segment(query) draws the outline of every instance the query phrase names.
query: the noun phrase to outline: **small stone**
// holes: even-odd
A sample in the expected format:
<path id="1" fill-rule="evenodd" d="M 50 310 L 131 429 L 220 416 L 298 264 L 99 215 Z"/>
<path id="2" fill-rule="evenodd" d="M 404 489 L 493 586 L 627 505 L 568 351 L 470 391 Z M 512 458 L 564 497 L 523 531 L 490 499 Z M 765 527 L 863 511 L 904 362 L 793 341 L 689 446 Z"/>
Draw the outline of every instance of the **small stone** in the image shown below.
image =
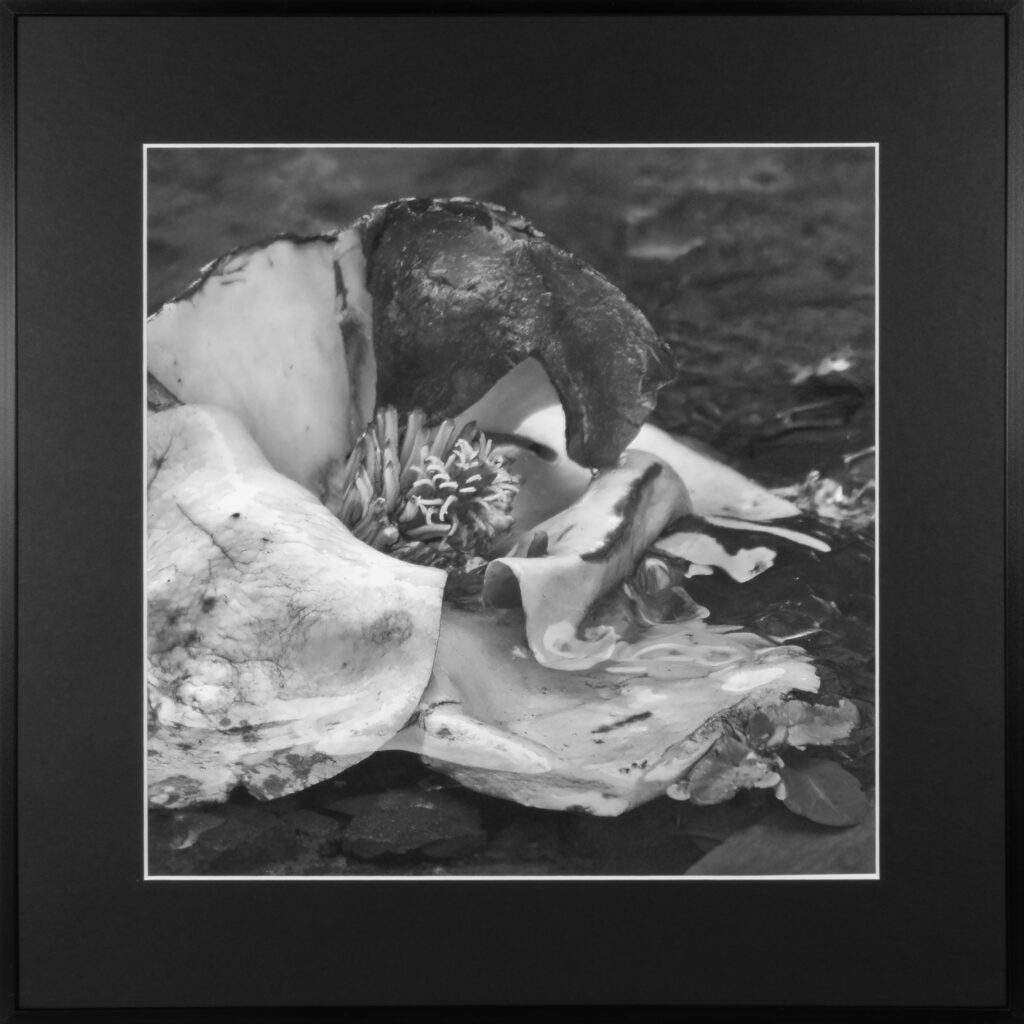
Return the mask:
<path id="1" fill-rule="evenodd" d="M 172 814 L 154 812 L 150 814 L 149 840 L 149 871 L 153 876 L 170 876 L 255 874 L 274 864 L 294 858 L 299 849 L 296 831 L 262 805 L 223 804 L 200 811 L 176 812 Z"/>
<path id="2" fill-rule="evenodd" d="M 532 864 L 562 853 L 566 847 L 566 838 L 571 828 L 571 822 L 567 820 L 533 819 L 519 820 L 501 829 L 489 844 L 485 855 L 490 860 Z"/>
<path id="3" fill-rule="evenodd" d="M 574 818 L 576 837 L 576 857 L 579 873 L 609 875 L 680 875 L 699 858 L 700 852 L 678 823 L 674 801 L 660 799 L 634 809 L 619 817 L 607 818 L 579 815 Z"/>
<path id="4" fill-rule="evenodd" d="M 280 816 L 283 823 L 294 829 L 301 845 L 325 855 L 335 853 L 344 831 L 342 825 L 335 819 L 311 810 L 301 809 Z"/>
<path id="5" fill-rule="evenodd" d="M 300 834 L 321 838 L 338 833 L 339 825 L 336 820 L 311 810 L 300 809 L 280 815 L 282 821 L 296 829 Z"/>
<path id="6" fill-rule="evenodd" d="M 366 860 L 415 852 L 434 858 L 445 859 L 469 855 L 482 847 L 485 837 L 476 808 L 451 794 L 442 792 L 428 793 L 412 790 L 396 790 L 377 795 L 373 804 L 357 813 L 345 833 L 343 847 L 346 852 Z"/>
<path id="7" fill-rule="evenodd" d="M 421 852 L 429 857 L 437 859 L 453 859 L 472 855 L 480 850 L 483 845 L 483 838 L 478 832 L 466 835 L 448 838 L 429 843 L 421 848 Z"/>
<path id="8" fill-rule="evenodd" d="M 375 808 L 381 797 L 381 793 L 371 793 L 352 796 L 332 796 L 323 800 L 320 805 L 320 810 L 333 814 L 344 815 L 351 818 L 369 811 Z"/>
<path id="9" fill-rule="evenodd" d="M 220 826 L 225 822 L 224 815 L 193 811 L 176 812 L 172 817 L 172 834 L 168 844 L 171 849 L 182 850 L 192 847 L 203 833 Z"/>
<path id="10" fill-rule="evenodd" d="M 253 873 L 273 863 L 288 860 L 296 854 L 298 845 L 295 831 L 286 825 L 274 814 L 260 806 L 243 805 L 225 807 L 226 819 L 220 827 L 204 833 L 196 843 L 195 852 L 202 862 L 198 874 L 238 874 Z"/>

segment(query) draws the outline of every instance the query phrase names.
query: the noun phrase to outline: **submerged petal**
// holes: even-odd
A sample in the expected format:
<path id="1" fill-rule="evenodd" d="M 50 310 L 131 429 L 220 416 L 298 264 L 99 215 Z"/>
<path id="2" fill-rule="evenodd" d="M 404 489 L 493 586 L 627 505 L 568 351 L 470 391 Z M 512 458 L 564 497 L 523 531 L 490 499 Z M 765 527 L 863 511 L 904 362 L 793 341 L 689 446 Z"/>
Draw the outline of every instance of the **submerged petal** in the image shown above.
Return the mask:
<path id="1" fill-rule="evenodd" d="M 471 789 L 542 808 L 583 810 L 598 815 L 615 815 L 665 793 L 732 727 L 741 727 L 757 709 L 777 705 L 790 689 L 817 690 L 819 679 L 801 651 L 778 648 L 748 634 L 693 633 L 731 651 L 736 656 L 724 670 L 715 661 L 690 677 L 652 681 L 636 671 L 625 675 L 594 668 L 578 672 L 557 671 L 515 654 L 525 627 L 522 611 L 491 609 L 474 613 L 445 606 L 434 673 L 416 716 L 387 746 L 419 753 L 433 766 Z M 740 693 L 732 683 L 744 671 L 757 683 Z"/>

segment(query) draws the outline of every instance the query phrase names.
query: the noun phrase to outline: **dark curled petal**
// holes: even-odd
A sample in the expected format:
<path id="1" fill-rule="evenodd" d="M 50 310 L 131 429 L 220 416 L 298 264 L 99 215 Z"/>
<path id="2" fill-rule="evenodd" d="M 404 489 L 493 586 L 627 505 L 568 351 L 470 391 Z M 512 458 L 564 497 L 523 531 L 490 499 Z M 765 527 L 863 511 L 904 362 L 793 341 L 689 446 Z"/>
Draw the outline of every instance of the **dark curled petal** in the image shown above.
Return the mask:
<path id="1" fill-rule="evenodd" d="M 848 827 L 864 820 L 870 809 L 869 801 L 858 780 L 833 761 L 823 758 L 809 758 L 784 766 L 780 771 L 785 790 L 784 803 L 793 812 L 820 824 L 835 827 Z"/>
<path id="2" fill-rule="evenodd" d="M 363 223 L 368 289 L 372 296 L 379 402 L 426 409 L 433 421 L 455 415 L 478 399 L 510 369 L 532 355 L 543 364 L 566 409 L 568 454 L 588 466 L 611 466 L 653 408 L 657 389 L 664 383 L 668 357 L 646 318 L 623 294 L 594 269 L 555 246 L 517 216 L 491 204 L 445 200 L 405 200 L 379 207 Z"/>
<path id="3" fill-rule="evenodd" d="M 655 480 L 661 475 L 663 468 L 661 463 L 653 462 L 646 466 L 640 476 L 631 482 L 626 492 L 613 507 L 612 514 L 616 520 L 616 525 L 609 533 L 600 546 L 593 550 L 580 554 L 583 560 L 597 562 L 612 557 L 616 551 L 627 543 L 639 510 L 653 491 Z"/>
<path id="4" fill-rule="evenodd" d="M 547 533 L 543 530 L 538 530 L 531 536 L 525 557 L 529 558 L 542 557 L 547 554 L 549 539 Z"/>

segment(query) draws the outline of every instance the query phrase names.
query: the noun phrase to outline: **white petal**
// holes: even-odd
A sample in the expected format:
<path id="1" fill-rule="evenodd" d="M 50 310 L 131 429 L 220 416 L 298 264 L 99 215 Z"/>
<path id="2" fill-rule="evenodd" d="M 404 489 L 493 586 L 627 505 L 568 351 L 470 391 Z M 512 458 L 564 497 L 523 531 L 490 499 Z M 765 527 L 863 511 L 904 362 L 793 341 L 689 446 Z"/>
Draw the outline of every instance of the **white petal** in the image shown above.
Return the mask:
<path id="1" fill-rule="evenodd" d="M 671 435 L 650 424 L 644 424 L 629 447 L 654 454 L 671 466 L 684 482 L 690 492 L 695 514 L 705 518 L 719 515 L 760 522 L 799 515 L 799 508 L 696 448 L 684 438 Z"/>
<path id="2" fill-rule="evenodd" d="M 432 766 L 473 790 L 547 809 L 582 809 L 598 815 L 616 815 L 665 793 L 712 746 L 733 719 L 741 723 L 758 707 L 775 706 L 793 686 L 814 691 L 819 685 L 813 669 L 800 652 L 782 652 L 747 634 L 729 634 L 739 660 L 726 670 L 705 668 L 691 677 L 650 682 L 594 669 L 572 672 L 558 671 L 511 655 L 525 628 L 521 611 L 468 612 L 445 606 L 433 678 L 421 701 L 421 716 L 389 742 L 389 749 L 409 749 L 424 756 Z M 686 629 L 698 633 L 698 639 L 721 645 L 724 637 L 696 623 L 681 627 L 676 641 L 687 644 Z M 759 683 L 747 692 L 730 690 L 728 681 L 744 672 Z"/>
<path id="3" fill-rule="evenodd" d="M 237 418 L 222 410 L 186 404 L 148 417 L 150 472 L 147 508 L 148 692 L 151 715 L 148 780 L 153 803 L 170 807 L 226 798 L 232 786 L 242 785 L 263 798 L 295 791 L 336 774 L 375 751 L 408 720 L 428 682 L 438 633 L 445 573 L 391 559 L 357 540 L 305 488 L 272 469 Z"/>
<path id="4" fill-rule="evenodd" d="M 701 566 L 717 566 L 727 572 L 730 577 L 739 582 L 746 582 L 767 570 L 774 563 L 775 552 L 768 548 L 741 549 L 732 555 L 716 540 L 708 535 L 690 531 L 681 531 L 659 538 L 654 549 Z"/>
<path id="5" fill-rule="evenodd" d="M 720 516 L 706 516 L 706 520 L 709 524 L 725 528 L 738 529 L 774 535 L 825 553 L 832 551 L 830 545 L 820 539 L 798 531 L 772 525 L 751 522 Z"/>

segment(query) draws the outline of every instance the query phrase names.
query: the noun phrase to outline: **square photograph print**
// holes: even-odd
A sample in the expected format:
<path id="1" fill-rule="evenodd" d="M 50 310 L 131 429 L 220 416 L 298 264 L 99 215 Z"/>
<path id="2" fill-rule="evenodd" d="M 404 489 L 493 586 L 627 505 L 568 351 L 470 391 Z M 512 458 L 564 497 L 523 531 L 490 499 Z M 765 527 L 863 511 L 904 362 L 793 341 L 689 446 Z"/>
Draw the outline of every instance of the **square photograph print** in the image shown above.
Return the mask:
<path id="1" fill-rule="evenodd" d="M 145 151 L 146 585 L 146 871 L 150 879 L 875 878 L 877 154 L 875 144 L 631 146 L 147 146 Z"/>

